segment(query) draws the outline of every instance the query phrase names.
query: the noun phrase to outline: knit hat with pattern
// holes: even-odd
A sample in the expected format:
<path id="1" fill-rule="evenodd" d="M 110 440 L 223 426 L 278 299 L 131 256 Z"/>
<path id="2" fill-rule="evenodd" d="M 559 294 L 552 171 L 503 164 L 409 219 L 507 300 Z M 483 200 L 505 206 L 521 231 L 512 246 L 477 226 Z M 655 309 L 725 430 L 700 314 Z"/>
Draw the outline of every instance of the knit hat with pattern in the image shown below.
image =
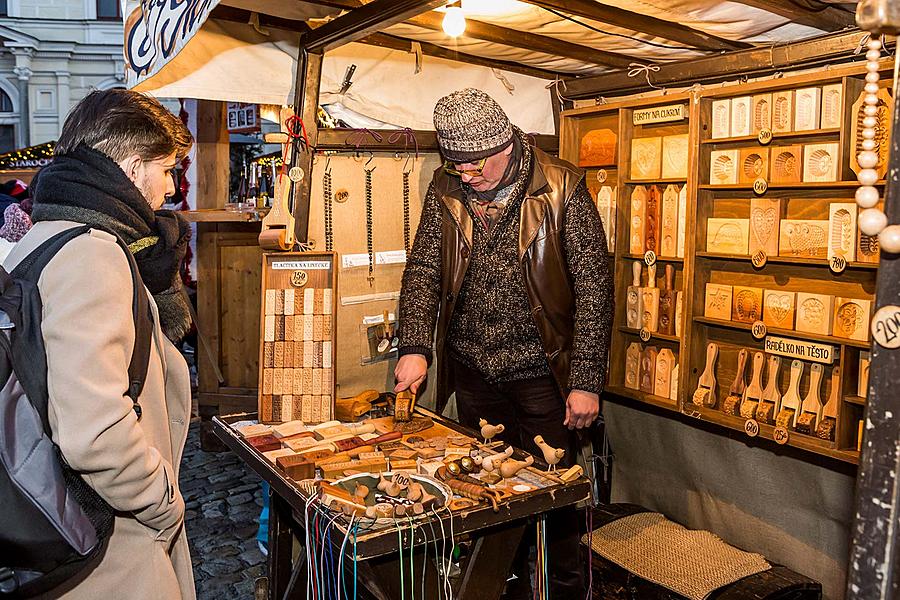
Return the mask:
<path id="1" fill-rule="evenodd" d="M 435 106 L 433 119 L 441 152 L 445 159 L 456 162 L 472 162 L 497 153 L 511 143 L 514 135 L 512 126 L 506 114 L 497 102 L 482 90 L 467 88 L 452 93 L 440 99 Z"/>

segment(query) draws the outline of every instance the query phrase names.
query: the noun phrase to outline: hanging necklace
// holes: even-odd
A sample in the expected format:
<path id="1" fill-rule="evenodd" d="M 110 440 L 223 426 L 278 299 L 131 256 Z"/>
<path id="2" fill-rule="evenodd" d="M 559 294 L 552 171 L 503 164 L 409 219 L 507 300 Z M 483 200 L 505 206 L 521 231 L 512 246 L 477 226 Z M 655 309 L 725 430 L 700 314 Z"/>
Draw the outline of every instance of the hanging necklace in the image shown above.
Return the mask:
<path id="1" fill-rule="evenodd" d="M 332 182 L 332 177 L 330 167 L 330 157 L 326 163 L 323 176 L 323 183 L 325 226 L 325 241 L 326 251 L 333 251 L 333 205 Z"/>
<path id="2" fill-rule="evenodd" d="M 374 284 L 374 257 L 373 234 L 372 188 L 372 173 L 376 167 L 372 167 L 371 169 L 365 168 L 365 193 L 366 215 L 366 228 L 368 261 L 368 275 L 367 279 L 370 285 Z"/>

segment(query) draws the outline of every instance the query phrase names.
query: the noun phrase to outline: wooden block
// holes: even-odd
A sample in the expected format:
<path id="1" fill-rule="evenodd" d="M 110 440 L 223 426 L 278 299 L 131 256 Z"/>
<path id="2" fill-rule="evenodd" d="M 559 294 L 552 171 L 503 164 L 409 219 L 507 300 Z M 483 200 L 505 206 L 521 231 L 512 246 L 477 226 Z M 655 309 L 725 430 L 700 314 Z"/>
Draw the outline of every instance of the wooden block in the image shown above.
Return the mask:
<path id="1" fill-rule="evenodd" d="M 314 295 L 313 314 L 317 315 L 324 314 L 324 289 L 320 288 L 316 288 L 314 291 Z"/>
<path id="2" fill-rule="evenodd" d="M 416 472 L 417 470 L 418 463 L 417 459 L 396 459 L 398 460 L 390 459 L 390 467 L 392 472 L 403 471 L 409 471 Z"/>
<path id="3" fill-rule="evenodd" d="M 281 289 L 276 290 L 275 306 L 275 315 L 284 315 L 284 294 L 285 290 Z"/>
<path id="4" fill-rule="evenodd" d="M 794 120 L 794 131 L 806 131 L 818 129 L 820 121 L 821 97 L 821 88 L 817 87 L 797 89 L 795 95 Z"/>
<path id="5" fill-rule="evenodd" d="M 289 449 L 284 448 L 263 452 L 262 454 L 264 458 L 274 465 L 279 457 L 293 456 L 294 452 Z"/>
<path id="6" fill-rule="evenodd" d="M 777 198 L 755 197 L 750 200 L 749 236 L 748 253 L 751 257 L 761 250 L 768 256 L 773 257 L 778 255 L 780 227 L 781 201 Z"/>
<path id="7" fill-rule="evenodd" d="M 315 290 L 312 288 L 304 288 L 303 305 L 303 315 L 310 315 L 314 313 L 314 306 Z"/>
<path id="8" fill-rule="evenodd" d="M 752 120 L 751 134 L 755 135 L 764 129 L 771 129 L 772 105 L 772 93 L 753 95 L 751 104 Z"/>
<path id="9" fill-rule="evenodd" d="M 258 451 L 261 452 L 267 452 L 273 450 L 281 449 L 282 445 L 280 440 L 274 436 L 270 435 L 262 435 L 260 436 L 255 436 L 246 440 L 248 444 Z"/>
<path id="10" fill-rule="evenodd" d="M 857 234 L 857 246 L 856 259 L 858 262 L 871 263 L 877 263 L 880 259 L 879 245 L 877 236 L 869 236 L 859 231 Z M 883 203 L 879 203 L 879 208 L 883 210 Z"/>
<path id="11" fill-rule="evenodd" d="M 615 165 L 616 161 L 616 156 L 617 136 L 615 132 L 607 128 L 589 130 L 582 139 L 580 144 L 579 153 L 579 166 L 582 167 Z"/>
<path id="12" fill-rule="evenodd" d="M 789 256 L 811 258 L 825 258 L 827 254 L 827 241 L 828 221 L 808 220 L 791 220 L 785 219 L 780 222 L 779 252 L 780 256 Z"/>
<path id="13" fill-rule="evenodd" d="M 323 358 L 324 358 L 322 342 L 313 342 L 314 346 L 313 356 L 314 356 L 313 366 L 315 369 L 319 369 L 323 368 Z"/>
<path id="14" fill-rule="evenodd" d="M 293 315 L 285 315 L 285 323 L 284 338 L 286 342 L 293 342 L 296 326 L 296 317 Z"/>
<path id="15" fill-rule="evenodd" d="M 294 362 L 293 366 L 296 368 L 299 368 L 303 366 L 304 358 L 304 342 L 300 341 L 296 341 L 293 343 L 294 347 L 293 355 L 294 357 Z"/>
<path id="16" fill-rule="evenodd" d="M 768 180 L 769 162 L 769 149 L 765 147 L 752 147 L 739 149 L 739 158 L 738 183 L 743 184 L 752 184 L 758 179 Z"/>
<path id="17" fill-rule="evenodd" d="M 324 334 L 324 328 L 323 315 L 317 315 L 319 314 L 313 316 L 313 341 L 322 341 Z"/>
<path id="18" fill-rule="evenodd" d="M 631 342 L 626 349 L 624 377 L 624 383 L 626 388 L 637 390 L 640 389 L 640 378 L 641 346 L 636 342 Z"/>
<path id="19" fill-rule="evenodd" d="M 314 362 L 314 357 L 315 351 L 314 342 L 311 340 L 307 340 L 303 342 L 303 367 L 309 369 L 313 368 Z"/>
<path id="20" fill-rule="evenodd" d="M 736 149 L 732 150 L 713 150 L 710 154 L 710 178 L 709 180 L 711 185 L 730 185 L 738 183 L 738 167 L 740 151 Z"/>
<path id="21" fill-rule="evenodd" d="M 763 307 L 763 321 L 767 327 L 786 329 L 794 329 L 795 304 L 796 296 L 794 292 L 767 289 L 764 290 Z"/>
<path id="22" fill-rule="evenodd" d="M 683 293 L 679 290 L 676 294 L 675 317 L 675 336 L 682 336 L 684 331 L 683 326 Z"/>
<path id="23" fill-rule="evenodd" d="M 274 351 L 273 368 L 284 368 L 284 347 L 285 343 L 281 341 L 275 341 L 274 344 Z"/>
<path id="24" fill-rule="evenodd" d="M 295 436 L 290 438 L 286 438 L 282 440 L 282 444 L 296 452 L 300 452 L 307 449 L 320 446 L 320 442 L 313 437 L 310 436 L 306 437 Z"/>
<path id="25" fill-rule="evenodd" d="M 274 341 L 284 341 L 285 337 L 285 319 L 284 315 L 274 315 L 274 323 L 275 327 L 274 334 Z"/>
<path id="26" fill-rule="evenodd" d="M 651 180 L 660 178 L 662 162 L 661 158 L 662 150 L 662 137 L 648 137 L 646 138 L 633 138 L 631 149 L 631 179 L 636 180 Z"/>
<path id="27" fill-rule="evenodd" d="M 791 90 L 781 90 L 773 93 L 772 122 L 771 130 L 775 133 L 782 133 L 791 132 L 793 125 L 794 92 Z"/>
<path id="28" fill-rule="evenodd" d="M 843 85 L 839 83 L 823 86 L 821 98 L 820 126 L 823 129 L 841 128 L 843 117 L 842 113 Z"/>
<path id="29" fill-rule="evenodd" d="M 661 177 L 667 179 L 687 179 L 688 175 L 688 161 L 689 149 L 688 134 L 680 134 L 663 137 L 662 145 L 663 151 L 663 160 Z"/>
<path id="30" fill-rule="evenodd" d="M 276 299 L 277 291 L 273 289 L 266 289 L 265 292 L 264 315 L 274 315 L 275 313 Z"/>
<path id="31" fill-rule="evenodd" d="M 830 262 L 833 257 L 841 257 L 849 262 L 856 261 L 857 242 L 856 238 L 857 230 L 857 207 L 855 203 L 832 203 L 829 207 L 829 225 L 827 245 L 827 257 Z"/>
<path id="32" fill-rule="evenodd" d="M 705 293 L 704 316 L 708 318 L 712 318 L 726 320 L 730 320 L 731 316 L 733 290 L 732 286 L 711 283 L 707 283 Z"/>
<path id="33" fill-rule="evenodd" d="M 660 251 L 661 222 L 662 216 L 662 199 L 659 187 L 655 185 L 651 185 L 648 189 L 646 209 L 646 234 L 644 251 L 652 251 L 659 255 Z"/>
<path id="34" fill-rule="evenodd" d="M 264 319 L 264 342 L 275 342 L 275 326 L 276 316 L 272 315 L 266 315 Z"/>
<path id="35" fill-rule="evenodd" d="M 836 297 L 834 303 L 833 336 L 863 341 L 867 340 L 869 336 L 869 328 L 871 304 L 871 300 Z"/>
<path id="36" fill-rule="evenodd" d="M 302 421 L 291 420 L 280 424 L 272 428 L 271 427 L 272 435 L 280 439 L 296 436 L 301 436 L 306 437 L 314 434 L 308 430 L 308 429 Z"/>
<path id="37" fill-rule="evenodd" d="M 602 186 L 597 194 L 596 202 L 601 221 L 607 240 L 607 250 L 614 253 L 615 247 L 615 224 L 616 202 L 614 187 L 610 186 Z"/>
<path id="38" fill-rule="evenodd" d="M 667 264 L 665 270 L 665 287 L 659 293 L 659 313 L 658 332 L 668 335 L 675 335 L 676 292 L 674 288 L 675 270 L 673 264 Z"/>
<path id="39" fill-rule="evenodd" d="M 803 160 L 802 154 L 803 150 L 802 146 L 798 145 L 788 146 L 774 147 L 770 149 L 769 184 L 788 184 L 799 183 L 801 179 Z"/>
<path id="40" fill-rule="evenodd" d="M 752 99 L 748 96 L 733 98 L 731 101 L 731 126 L 730 137 L 750 136 L 751 131 L 751 109 Z"/>
<path id="41" fill-rule="evenodd" d="M 655 370 L 655 381 L 653 394 L 663 398 L 668 398 L 671 390 L 671 382 L 672 372 L 675 367 L 675 357 L 671 349 L 664 348 L 658 352 Z"/>
<path id="42" fill-rule="evenodd" d="M 890 134 L 894 101 L 887 87 L 881 87 L 876 94 L 878 101 L 876 105 L 875 147 L 874 151 L 877 157 L 875 169 L 879 179 L 884 178 L 887 170 L 890 153 Z M 852 105 L 850 117 L 851 123 L 850 167 L 853 172 L 858 174 L 861 168 L 858 162 L 858 155 L 863 150 L 862 145 L 863 140 L 862 135 L 866 92 L 863 90 Z"/>
<path id="43" fill-rule="evenodd" d="M 712 102 L 711 129 L 711 138 L 718 139 L 730 137 L 731 113 L 731 99 L 726 99 L 722 100 L 715 100 Z"/>
<path id="44" fill-rule="evenodd" d="M 316 427 L 313 432 L 317 439 L 324 440 L 344 436 L 348 434 L 353 435 L 354 433 L 351 429 L 343 425 L 333 425 L 335 426 L 323 427 Z"/>
<path id="45" fill-rule="evenodd" d="M 649 394 L 654 394 L 656 378 L 656 367 L 658 355 L 658 349 L 654 346 L 646 346 L 641 353 L 640 374 L 640 391 Z"/>
<path id="46" fill-rule="evenodd" d="M 294 365 L 294 354 L 293 356 L 294 342 L 284 342 L 284 362 L 283 366 L 286 368 L 292 368 Z"/>
<path id="47" fill-rule="evenodd" d="M 287 389 L 281 398 L 281 417 L 282 421 L 288 421 L 296 419 L 294 408 L 293 396 L 287 392 L 291 391 Z"/>
<path id="48" fill-rule="evenodd" d="M 305 341 L 314 341 L 314 315 L 310 314 L 303 315 L 303 328 L 302 335 L 301 339 Z"/>
<path id="49" fill-rule="evenodd" d="M 332 369 L 332 341 L 322 341 L 322 365 L 323 369 Z"/>
<path id="50" fill-rule="evenodd" d="M 641 284 L 641 277 L 643 262 L 636 259 L 632 264 L 633 281 L 626 291 L 626 326 L 633 329 L 639 329 L 641 326 L 641 320 L 643 312 L 641 301 L 641 293 L 642 289 Z"/>
<path id="51" fill-rule="evenodd" d="M 796 311 L 795 330 L 823 335 L 830 335 L 833 315 L 833 297 L 829 295 L 798 292 L 796 302 Z"/>
<path id="52" fill-rule="evenodd" d="M 707 252 L 725 254 L 748 255 L 749 231 L 749 219 L 721 218 L 708 218 L 707 223 Z"/>
<path id="53" fill-rule="evenodd" d="M 315 463 L 300 455 L 284 455 L 276 458 L 276 466 L 285 473 L 286 476 L 294 480 L 299 481 L 315 478 Z"/>
<path id="54" fill-rule="evenodd" d="M 295 341 L 303 341 L 303 333 L 304 319 L 303 315 L 295 315 L 292 322 L 293 324 L 293 332 L 292 339 Z"/>
<path id="55" fill-rule="evenodd" d="M 857 395 L 863 398 L 867 398 L 868 392 L 869 370 L 870 362 L 870 351 L 860 351 L 859 356 L 857 391 Z"/>
<path id="56" fill-rule="evenodd" d="M 731 318 L 735 321 L 750 323 L 761 320 L 763 304 L 763 291 L 761 288 L 737 286 L 733 286 L 733 301 Z"/>
<path id="57" fill-rule="evenodd" d="M 678 223 L 677 246 L 677 256 L 681 258 L 685 256 L 686 222 L 687 224 L 687 185 L 683 185 L 679 191 L 678 202 Z"/>
<path id="58" fill-rule="evenodd" d="M 837 180 L 839 163 L 839 143 L 823 143 L 821 144 L 809 144 L 804 146 L 803 182 L 832 182 Z"/>
<path id="59" fill-rule="evenodd" d="M 679 373 L 680 369 L 678 364 L 675 364 L 671 371 L 671 375 L 670 379 L 671 383 L 670 391 L 668 396 L 670 400 L 677 401 L 678 397 L 679 377 Z"/>
<path id="60" fill-rule="evenodd" d="M 295 291 L 292 287 L 291 289 L 284 289 L 284 315 L 295 315 Z"/>
<path id="61" fill-rule="evenodd" d="M 271 368 L 274 366 L 275 342 L 264 342 L 263 347 L 263 368 Z"/>
<path id="62" fill-rule="evenodd" d="M 273 379 L 272 382 L 272 395 L 280 395 L 284 393 L 283 388 L 283 381 L 284 369 L 280 368 L 276 368 L 272 370 Z"/>
<path id="63" fill-rule="evenodd" d="M 312 370 L 312 395 L 322 395 L 322 369 L 316 368 Z"/>
<path id="64" fill-rule="evenodd" d="M 333 290 L 329 288 L 323 288 L 323 314 L 328 315 L 333 315 Z"/>
<path id="65" fill-rule="evenodd" d="M 269 423 L 273 421 L 272 416 L 272 399 L 271 395 L 260 394 L 258 405 L 260 416 L 260 420 L 264 423 Z"/>
<path id="66" fill-rule="evenodd" d="M 632 254 L 643 254 L 645 245 L 646 233 L 646 214 L 647 198 L 648 192 L 646 187 L 642 186 L 636 186 L 632 192 L 630 206 L 630 223 L 629 252 Z"/>
<path id="67" fill-rule="evenodd" d="M 656 284 L 656 264 L 648 266 L 648 285 L 641 289 L 641 302 L 642 314 L 641 327 L 647 329 L 651 332 L 658 332 L 659 316 L 659 304 L 660 290 Z"/>
<path id="68" fill-rule="evenodd" d="M 272 393 L 273 375 L 274 369 L 263 369 L 263 388 L 262 393 L 267 395 L 271 395 Z"/>
<path id="69" fill-rule="evenodd" d="M 661 217 L 660 256 L 669 257 L 673 257 L 677 256 L 678 228 L 678 199 L 679 191 L 678 186 L 672 185 L 668 185 L 663 193 Z"/>

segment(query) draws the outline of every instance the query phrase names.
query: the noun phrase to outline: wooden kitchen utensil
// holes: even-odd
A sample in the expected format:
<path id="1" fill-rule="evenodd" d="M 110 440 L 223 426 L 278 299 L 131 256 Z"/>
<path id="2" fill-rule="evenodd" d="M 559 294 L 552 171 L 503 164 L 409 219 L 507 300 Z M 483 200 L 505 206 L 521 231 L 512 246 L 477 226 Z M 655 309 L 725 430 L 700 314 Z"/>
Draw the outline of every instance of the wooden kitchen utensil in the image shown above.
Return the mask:
<path id="1" fill-rule="evenodd" d="M 801 406 L 801 398 L 799 392 L 799 386 L 804 368 L 804 362 L 795 359 L 791 362 L 790 373 L 790 380 L 786 394 L 782 397 L 781 408 L 776 417 L 775 421 L 777 426 L 789 429 L 794 426 Z"/>
<path id="2" fill-rule="evenodd" d="M 626 327 L 640 330 L 643 312 L 642 305 L 641 285 L 642 261 L 634 261 L 632 265 L 633 278 L 632 285 L 628 286 L 626 294 Z"/>
<path id="3" fill-rule="evenodd" d="M 659 332 L 668 335 L 675 335 L 675 324 L 676 292 L 674 289 L 675 269 L 672 264 L 667 264 L 665 268 L 665 288 L 659 292 Z"/>
<path id="4" fill-rule="evenodd" d="M 692 402 L 697 405 L 702 405 L 714 407 L 717 401 L 716 389 L 715 365 L 718 354 L 718 344 L 711 342 L 707 345 L 706 362 L 706 366 L 698 381 L 698 386 L 692 397 Z"/>
<path id="5" fill-rule="evenodd" d="M 832 370 L 831 383 L 831 388 L 828 401 L 823 408 L 821 417 L 817 428 L 815 434 L 818 438 L 829 441 L 835 441 L 836 425 L 841 395 L 840 390 L 840 383 L 839 368 L 835 366 Z"/>
<path id="6" fill-rule="evenodd" d="M 748 350 L 743 348 L 738 353 L 738 358 L 736 374 L 735 378 L 729 390 L 729 394 L 725 399 L 722 405 L 722 411 L 731 415 L 738 415 L 746 387 L 744 376 L 748 357 Z"/>
<path id="7" fill-rule="evenodd" d="M 659 306 L 660 290 L 656 286 L 656 264 L 648 266 L 648 282 L 646 287 L 642 288 L 641 295 L 642 321 L 640 326 L 647 329 L 651 332 L 658 331 L 659 313 Z"/>
<path id="8" fill-rule="evenodd" d="M 817 429 L 819 419 L 823 409 L 820 397 L 821 387 L 821 383 L 824 371 L 823 365 L 818 363 L 811 364 L 811 371 L 809 387 L 807 394 L 803 401 L 801 408 L 801 412 L 797 418 L 795 426 L 798 433 L 802 433 L 808 435 L 814 435 Z"/>
<path id="9" fill-rule="evenodd" d="M 768 359 L 767 382 L 760 402 L 756 412 L 756 420 L 762 423 L 774 424 L 776 416 L 780 410 L 781 402 L 781 396 L 778 379 L 781 362 L 780 356 L 769 355 Z"/>

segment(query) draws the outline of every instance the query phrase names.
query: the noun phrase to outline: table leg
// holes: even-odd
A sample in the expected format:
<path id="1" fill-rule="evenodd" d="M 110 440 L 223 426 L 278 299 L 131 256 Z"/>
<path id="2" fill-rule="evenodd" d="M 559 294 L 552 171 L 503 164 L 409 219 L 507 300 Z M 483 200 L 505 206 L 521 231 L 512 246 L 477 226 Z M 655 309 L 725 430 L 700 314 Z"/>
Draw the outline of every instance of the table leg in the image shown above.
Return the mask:
<path id="1" fill-rule="evenodd" d="M 500 528 L 492 529 L 476 537 L 470 554 L 462 567 L 462 573 L 456 588 L 455 599 L 460 600 L 494 600 L 499 598 L 503 591 L 525 529 L 525 523 L 520 522 Z"/>
<path id="2" fill-rule="evenodd" d="M 288 503 L 272 490 L 270 490 L 270 504 L 268 537 L 269 543 L 268 568 L 269 584 L 269 600 L 281 600 L 287 588 L 292 570 L 292 549 L 293 535 L 291 527 L 292 517 L 291 508 Z"/>

